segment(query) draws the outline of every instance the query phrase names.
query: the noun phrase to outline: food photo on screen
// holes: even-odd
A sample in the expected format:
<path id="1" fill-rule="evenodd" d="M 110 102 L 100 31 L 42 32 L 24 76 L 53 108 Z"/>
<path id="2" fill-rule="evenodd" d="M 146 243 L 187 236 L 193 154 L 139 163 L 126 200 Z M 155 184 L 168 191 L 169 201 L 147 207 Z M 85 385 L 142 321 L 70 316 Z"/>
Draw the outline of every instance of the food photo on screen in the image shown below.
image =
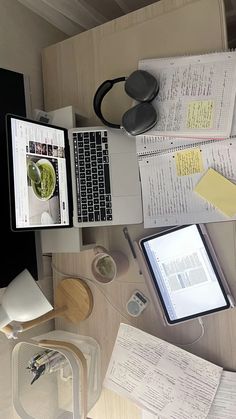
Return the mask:
<path id="1" fill-rule="evenodd" d="M 47 156 L 43 152 L 41 157 L 30 154 L 26 154 L 27 174 L 28 193 L 29 213 L 29 225 L 52 224 L 56 224 L 60 223 L 60 204 L 59 199 L 58 176 L 58 160 Z"/>
<path id="2" fill-rule="evenodd" d="M 67 169 L 65 151 L 65 130 L 52 126 L 46 125 L 12 115 L 8 115 L 8 129 L 11 148 L 9 145 L 9 167 L 11 171 L 12 187 L 14 194 L 12 198 L 12 203 L 15 210 L 15 219 L 12 224 L 12 229 L 32 229 L 65 226 L 70 224 L 70 212 L 68 194 L 68 188 Z"/>

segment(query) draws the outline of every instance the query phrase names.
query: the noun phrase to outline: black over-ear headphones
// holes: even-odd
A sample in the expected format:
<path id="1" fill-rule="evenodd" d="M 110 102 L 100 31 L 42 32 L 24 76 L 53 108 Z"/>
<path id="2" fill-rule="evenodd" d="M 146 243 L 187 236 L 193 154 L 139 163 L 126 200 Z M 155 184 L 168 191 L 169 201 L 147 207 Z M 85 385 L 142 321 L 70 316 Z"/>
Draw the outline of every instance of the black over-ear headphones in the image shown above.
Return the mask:
<path id="1" fill-rule="evenodd" d="M 159 90 L 159 86 L 156 78 L 146 71 L 140 70 L 136 70 L 128 77 L 122 77 L 111 80 L 107 80 L 102 83 L 97 90 L 94 97 L 93 104 L 94 110 L 99 119 L 107 126 L 118 129 L 124 128 L 127 133 L 134 136 L 141 134 L 151 129 L 157 123 L 157 113 L 151 102 L 156 96 Z M 110 91 L 114 84 L 125 81 L 125 91 L 129 96 L 140 103 L 131 108 L 123 114 L 121 125 L 112 123 L 106 120 L 103 115 L 101 109 L 102 101 L 106 94 Z"/>

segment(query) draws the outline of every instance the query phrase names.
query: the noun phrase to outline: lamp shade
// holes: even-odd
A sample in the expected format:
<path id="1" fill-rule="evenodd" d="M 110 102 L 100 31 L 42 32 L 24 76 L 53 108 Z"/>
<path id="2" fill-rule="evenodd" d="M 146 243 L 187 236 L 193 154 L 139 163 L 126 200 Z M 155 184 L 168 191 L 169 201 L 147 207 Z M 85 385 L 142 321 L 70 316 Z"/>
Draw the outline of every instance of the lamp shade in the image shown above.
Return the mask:
<path id="1" fill-rule="evenodd" d="M 9 284 L 4 293 L 2 299 L 2 303 L 0 306 L 0 329 L 7 325 L 13 320 L 21 322 L 32 320 L 44 314 L 53 309 L 53 308 L 46 298 L 34 279 L 31 275 L 28 270 L 25 269 Z"/>

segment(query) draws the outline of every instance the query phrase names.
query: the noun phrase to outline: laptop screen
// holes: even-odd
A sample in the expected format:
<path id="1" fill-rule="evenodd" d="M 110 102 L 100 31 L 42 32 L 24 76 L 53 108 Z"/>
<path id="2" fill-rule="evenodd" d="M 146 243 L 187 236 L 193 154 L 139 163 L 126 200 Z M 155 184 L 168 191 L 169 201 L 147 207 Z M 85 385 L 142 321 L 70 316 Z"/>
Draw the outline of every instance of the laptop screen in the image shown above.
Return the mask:
<path id="1" fill-rule="evenodd" d="M 146 260 L 149 266 L 154 285 L 158 291 L 168 322 L 173 323 L 196 317 L 229 307 L 229 302 L 222 286 L 219 273 L 210 253 L 200 228 L 198 225 L 191 225 L 177 228 L 164 232 L 159 235 L 153 236 L 142 241 L 142 246 Z"/>
<path id="2" fill-rule="evenodd" d="M 71 223 L 70 210 L 69 206 L 70 200 L 68 186 L 69 175 L 68 164 L 68 148 L 67 131 L 61 128 L 56 127 L 36 122 L 10 115 L 7 115 L 7 122 L 8 142 L 10 175 L 11 189 L 10 187 L 11 196 L 12 228 L 17 230 L 22 229 L 40 229 L 52 227 L 68 227 Z"/>

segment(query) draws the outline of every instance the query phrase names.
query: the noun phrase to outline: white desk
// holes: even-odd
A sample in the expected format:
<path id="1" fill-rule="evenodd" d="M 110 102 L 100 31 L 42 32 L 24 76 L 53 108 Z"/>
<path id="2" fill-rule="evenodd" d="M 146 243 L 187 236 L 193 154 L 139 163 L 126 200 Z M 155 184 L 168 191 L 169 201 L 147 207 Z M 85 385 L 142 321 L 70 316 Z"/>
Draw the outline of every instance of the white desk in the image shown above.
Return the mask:
<path id="1" fill-rule="evenodd" d="M 178 0 L 172 1 L 166 0 L 149 6 L 48 48 L 43 53 L 43 65 L 45 96 L 45 102 L 47 110 L 69 105 L 74 105 L 80 112 L 88 117 L 87 124 L 98 124 L 92 109 L 92 101 L 95 90 L 103 80 L 127 74 L 137 68 L 138 59 L 162 56 L 179 55 L 189 53 L 199 53 L 225 49 L 227 45 L 223 0 Z M 236 310 L 230 310 L 204 318 L 206 333 L 199 342 L 188 349 L 192 352 L 229 369 L 236 369 Z M 138 288 L 149 296 L 143 277 L 139 275 L 138 270 L 122 231 L 122 226 L 106 228 L 99 228 L 95 230 L 97 242 L 110 248 L 123 250 L 130 258 L 130 268 L 127 275 L 104 288 L 112 303 L 124 313 L 126 301 L 134 289 Z M 90 318 L 80 324 L 79 329 L 81 334 L 87 334 L 97 339 L 102 348 L 102 368 L 104 377 L 120 321 L 127 321 L 108 303 L 103 294 L 92 283 L 91 287 L 95 300 L 95 306 Z M 229 284 L 236 297 L 236 265 L 235 222 L 208 224 L 209 231 Z M 129 319 L 131 322 L 146 331 L 172 342 L 187 343 L 193 341 L 200 333 L 197 321 L 188 322 L 180 326 L 165 327 L 151 304 L 138 320 Z M 90 416 L 94 419 L 101 418 L 118 419 L 139 419 L 139 411 L 130 403 L 105 390 Z M 90 266 L 91 258 L 90 250 L 77 254 L 57 254 L 52 257 L 58 269 L 73 275 L 91 276 Z M 104 111 L 109 119 L 118 120 L 124 109 L 130 106 L 130 101 L 118 87 L 112 91 L 104 104 Z M 132 238 L 147 235 L 151 230 L 144 232 L 142 224 L 128 227 Z M 57 326 L 73 331 L 78 331 L 77 327 L 58 320 Z M 55 283 L 62 278 L 55 274 Z"/>

